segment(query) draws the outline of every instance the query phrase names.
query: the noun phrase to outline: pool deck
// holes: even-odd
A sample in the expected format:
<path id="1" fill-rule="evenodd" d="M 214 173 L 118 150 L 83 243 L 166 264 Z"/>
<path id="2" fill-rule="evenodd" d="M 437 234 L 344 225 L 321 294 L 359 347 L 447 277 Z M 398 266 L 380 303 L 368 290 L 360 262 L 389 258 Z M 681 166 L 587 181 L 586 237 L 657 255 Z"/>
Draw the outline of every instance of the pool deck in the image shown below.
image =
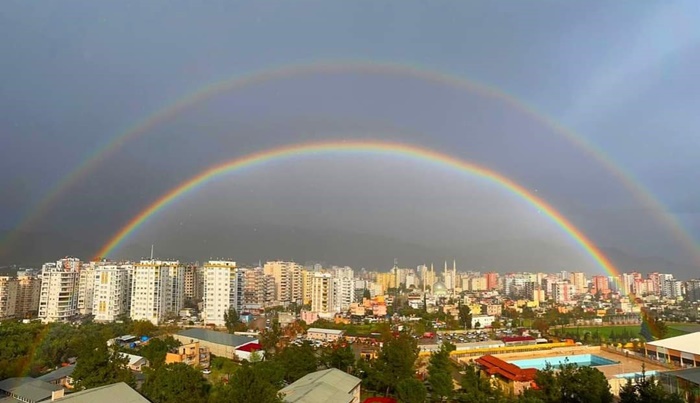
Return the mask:
<path id="1" fill-rule="evenodd" d="M 629 357 L 602 350 L 597 346 L 573 346 L 571 347 L 559 348 L 550 350 L 515 353 L 501 354 L 495 356 L 506 361 L 528 359 L 543 358 L 561 356 L 568 356 L 586 354 L 593 354 L 619 363 L 594 367 L 603 372 L 607 379 L 615 378 L 615 375 L 636 372 L 640 372 L 644 362 L 631 356 Z M 663 366 L 651 363 L 644 363 L 646 371 L 668 371 L 669 369 Z M 461 362 L 468 362 L 468 358 L 462 358 Z M 471 359 L 477 357 L 467 357 Z"/>

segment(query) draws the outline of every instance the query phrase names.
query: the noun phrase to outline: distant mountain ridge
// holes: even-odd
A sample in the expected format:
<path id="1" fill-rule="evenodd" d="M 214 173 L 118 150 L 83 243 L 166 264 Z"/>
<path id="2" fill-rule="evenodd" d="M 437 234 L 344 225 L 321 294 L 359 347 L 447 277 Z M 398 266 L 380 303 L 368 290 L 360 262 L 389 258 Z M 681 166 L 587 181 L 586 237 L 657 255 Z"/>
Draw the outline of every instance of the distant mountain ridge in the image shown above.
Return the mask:
<path id="1" fill-rule="evenodd" d="M 181 233 L 165 234 L 156 241 L 156 256 L 184 261 L 202 261 L 215 258 L 232 258 L 243 264 L 253 264 L 261 260 L 286 259 L 301 262 L 312 261 L 385 271 L 392 266 L 395 257 L 402 267 L 413 267 L 417 265 L 434 263 L 440 270 L 445 259 L 457 259 L 459 270 L 532 271 L 552 272 L 577 269 L 571 262 L 571 246 L 554 244 L 533 240 L 502 240 L 465 244 L 462 248 L 430 247 L 372 234 L 361 234 L 337 230 L 312 230 L 281 226 L 237 225 L 225 230 L 220 228 L 203 228 L 188 232 L 185 239 Z M 64 256 L 73 256 L 89 259 L 102 244 L 94 237 L 79 235 L 78 239 L 70 235 L 45 232 L 20 233 L 8 254 L 0 257 L 0 267 L 12 264 L 37 267 L 44 262 L 53 261 Z M 631 255 L 619 249 L 602 247 L 602 251 L 619 270 L 628 271 L 636 270 L 643 273 L 656 271 L 673 273 L 682 279 L 693 277 L 698 269 L 688 265 L 680 264 L 661 257 L 641 257 Z M 117 256 L 136 260 L 148 256 L 151 245 L 139 245 L 131 243 L 122 247 Z"/>

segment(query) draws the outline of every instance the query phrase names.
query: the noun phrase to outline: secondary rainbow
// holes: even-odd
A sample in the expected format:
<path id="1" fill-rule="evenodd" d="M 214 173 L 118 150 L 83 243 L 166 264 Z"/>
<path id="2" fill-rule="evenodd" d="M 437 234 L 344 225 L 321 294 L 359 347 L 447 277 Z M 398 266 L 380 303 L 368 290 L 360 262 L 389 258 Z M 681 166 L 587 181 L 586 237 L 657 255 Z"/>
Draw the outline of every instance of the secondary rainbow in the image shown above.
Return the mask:
<path id="1" fill-rule="evenodd" d="M 371 61 L 320 61 L 271 69 L 238 76 L 215 82 L 176 100 L 120 133 L 103 146 L 96 150 L 72 172 L 56 183 L 38 203 L 30 208 L 25 216 L 10 236 L 17 234 L 19 229 L 33 227 L 50 209 L 59 198 L 89 174 L 95 166 L 117 151 L 128 141 L 146 133 L 160 124 L 177 116 L 184 111 L 221 94 L 276 80 L 305 75 L 319 74 L 360 73 L 410 77 L 433 82 L 476 93 L 496 99 L 539 122 L 550 129 L 566 138 L 602 165 L 630 191 L 642 204 L 653 212 L 656 219 L 661 222 L 695 259 L 700 265 L 700 252 L 694 239 L 687 233 L 676 219 L 634 178 L 618 166 L 600 150 L 594 147 L 575 133 L 543 115 L 534 108 L 491 86 L 447 74 L 409 65 Z M 11 238 L 0 244 L 0 252 L 9 246 Z"/>
<path id="2" fill-rule="evenodd" d="M 389 142 L 343 141 L 299 144 L 264 150 L 212 166 L 172 189 L 156 200 L 134 217 L 115 234 L 95 255 L 95 259 L 107 258 L 124 240 L 152 216 L 182 196 L 221 175 L 235 172 L 271 161 L 289 158 L 331 153 L 348 153 L 381 154 L 406 157 L 423 162 L 429 162 L 483 178 L 506 189 L 529 203 L 547 216 L 563 230 L 585 250 L 601 268 L 611 275 L 617 276 L 618 272 L 612 264 L 587 236 L 552 206 L 519 184 L 499 173 L 482 166 L 476 165 L 443 153 L 413 145 Z"/>

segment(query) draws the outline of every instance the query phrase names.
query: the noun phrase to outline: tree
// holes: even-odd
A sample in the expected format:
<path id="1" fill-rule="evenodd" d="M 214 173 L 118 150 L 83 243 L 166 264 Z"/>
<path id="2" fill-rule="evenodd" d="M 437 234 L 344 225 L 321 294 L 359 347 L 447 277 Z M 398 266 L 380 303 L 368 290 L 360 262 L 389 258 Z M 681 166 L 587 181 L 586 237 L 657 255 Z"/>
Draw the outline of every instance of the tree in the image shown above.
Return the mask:
<path id="1" fill-rule="evenodd" d="M 195 403 L 207 400 L 209 385 L 198 370 L 184 363 L 175 363 L 173 364 L 164 365 L 146 372 L 146 380 L 143 385 L 141 391 L 148 399 L 155 403 Z"/>
<path id="2" fill-rule="evenodd" d="M 144 346 L 139 350 L 139 354 L 148 360 L 151 368 L 157 368 L 165 364 L 165 359 L 168 351 L 181 345 L 179 341 L 175 340 L 171 335 L 163 339 L 157 338 L 153 338 L 149 340 L 148 344 Z"/>
<path id="3" fill-rule="evenodd" d="M 466 329 L 471 329 L 472 314 L 471 313 L 469 306 L 465 305 L 460 305 L 459 308 L 458 313 L 460 324 Z"/>
<path id="4" fill-rule="evenodd" d="M 233 333 L 237 331 L 246 331 L 247 329 L 246 325 L 240 320 L 240 316 L 235 308 L 229 308 L 228 312 L 224 312 L 224 317 L 225 325 L 229 333 Z"/>
<path id="5" fill-rule="evenodd" d="M 647 377 L 644 365 L 642 368 L 642 377 L 636 378 L 634 382 L 628 378 L 626 385 L 621 388 L 619 395 L 620 399 L 620 403 L 680 403 L 685 401 L 681 396 L 667 392 L 662 386 L 655 381 L 654 376 Z"/>
<path id="6" fill-rule="evenodd" d="M 276 359 L 284 370 L 284 378 L 287 382 L 291 383 L 312 372 L 318 370 L 318 359 L 310 343 L 306 342 L 298 346 L 293 344 L 288 346 L 277 355 Z"/>
<path id="7" fill-rule="evenodd" d="M 449 399 L 452 395 L 454 389 L 451 374 L 451 364 L 449 360 L 449 356 L 450 352 L 455 350 L 455 346 L 448 342 L 441 345 L 439 350 L 431 354 L 428 367 L 429 381 L 432 388 L 434 398 L 436 397 L 441 399 L 445 398 Z"/>
<path id="8" fill-rule="evenodd" d="M 271 358 L 276 351 L 277 346 L 280 340 L 282 334 L 279 322 L 273 320 L 270 328 L 262 332 L 260 340 L 260 344 L 265 352 L 265 357 L 269 357 Z"/>
<path id="9" fill-rule="evenodd" d="M 131 323 L 131 329 L 130 333 L 139 336 L 145 336 L 152 337 L 159 328 L 151 322 L 147 320 L 138 320 L 140 321 L 135 321 Z"/>
<path id="10" fill-rule="evenodd" d="M 125 382 L 131 386 L 135 386 L 135 381 L 133 375 L 127 366 L 128 362 L 128 358 L 124 357 L 116 348 L 107 348 L 106 341 L 99 339 L 87 339 L 79 355 L 75 369 L 71 376 L 76 382 L 75 386 L 77 390 L 89 389 L 100 386 L 121 382 Z"/>
<path id="11" fill-rule="evenodd" d="M 547 366 L 544 370 L 538 371 L 535 380 L 538 389 L 529 389 L 524 393 L 528 398 L 537 398 L 546 403 L 611 403 L 613 399 L 609 384 L 603 373 L 592 367 L 580 367 L 574 364 L 562 364 L 557 373 L 552 366 Z"/>
<path id="12" fill-rule="evenodd" d="M 419 351 L 416 340 L 406 333 L 402 333 L 397 337 L 390 336 L 384 339 L 383 345 L 376 360 L 374 362 L 374 368 L 377 372 L 378 378 L 382 387 L 385 388 L 385 394 L 388 396 L 391 391 L 396 389 L 399 382 L 404 379 L 413 377 L 414 371 L 414 367 Z"/>
<path id="13" fill-rule="evenodd" d="M 335 344 L 323 348 L 321 352 L 320 359 L 321 364 L 328 368 L 336 368 L 346 372 L 355 363 L 355 356 L 352 348 L 348 345 Z"/>
<path id="14" fill-rule="evenodd" d="M 413 378 L 407 378 L 400 381 L 397 385 L 396 390 L 400 401 L 406 403 L 424 403 L 427 397 L 427 391 L 425 385 L 417 379 Z"/>
<path id="15" fill-rule="evenodd" d="M 502 323 L 498 320 L 494 320 L 491 325 L 491 328 L 495 330 L 501 329 L 502 327 Z"/>
<path id="16" fill-rule="evenodd" d="M 546 320 L 542 319 L 543 318 L 539 318 L 534 321 L 532 326 L 539 331 L 543 335 L 547 333 L 549 329 L 549 325 Z"/>
<path id="17" fill-rule="evenodd" d="M 469 403 L 480 403 L 486 401 L 500 401 L 503 397 L 502 392 L 498 389 L 493 387 L 488 379 L 480 376 L 480 369 L 471 364 L 464 367 L 464 374 L 460 382 L 461 388 L 456 399 L 460 402 Z"/>
<path id="18" fill-rule="evenodd" d="M 278 394 L 277 387 L 263 366 L 265 362 L 251 364 L 244 364 L 234 373 L 228 385 L 222 385 L 215 390 L 211 397 L 210 402 L 215 403 L 247 403 L 251 402 L 260 403 L 280 403 L 283 401 Z"/>

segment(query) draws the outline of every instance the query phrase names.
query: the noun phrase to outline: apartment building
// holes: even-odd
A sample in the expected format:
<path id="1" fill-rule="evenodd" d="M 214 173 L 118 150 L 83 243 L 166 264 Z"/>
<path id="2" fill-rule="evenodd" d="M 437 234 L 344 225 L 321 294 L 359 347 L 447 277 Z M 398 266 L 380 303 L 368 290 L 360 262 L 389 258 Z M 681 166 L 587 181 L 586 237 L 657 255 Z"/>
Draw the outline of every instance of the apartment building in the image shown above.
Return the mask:
<path id="1" fill-rule="evenodd" d="M 155 324 L 161 323 L 169 316 L 177 315 L 184 304 L 184 266 L 178 261 L 144 260 L 134 265 L 132 279 L 132 291 L 130 309 L 130 317 L 134 320 L 148 320 Z"/>
<path id="2" fill-rule="evenodd" d="M 21 270 L 17 272 L 17 279 L 18 285 L 15 317 L 20 318 L 28 318 L 37 316 L 39 304 L 41 288 L 41 281 L 37 270 L 28 269 L 26 270 Z"/>
<path id="3" fill-rule="evenodd" d="M 353 269 L 349 267 L 333 267 L 334 282 L 334 309 L 336 312 L 347 311 L 351 305 L 355 300 L 354 273 Z"/>
<path id="4" fill-rule="evenodd" d="M 235 261 L 209 261 L 204 266 L 204 300 L 203 318 L 207 324 L 211 323 L 220 326 L 225 325 L 225 315 L 231 309 L 235 309 L 240 313 L 242 309 L 244 298 L 244 270 L 237 268 Z"/>
<path id="5" fill-rule="evenodd" d="M 199 284 L 200 284 L 200 272 L 199 268 L 197 264 L 188 264 L 184 270 L 184 298 L 195 301 L 199 300 L 203 296 L 201 296 Z"/>
<path id="6" fill-rule="evenodd" d="M 92 314 L 95 276 L 95 266 L 96 262 L 92 262 L 89 264 L 83 264 L 79 273 L 78 286 L 78 296 L 77 307 L 79 315 L 88 315 Z"/>
<path id="7" fill-rule="evenodd" d="M 41 277 L 41 288 L 38 315 L 41 320 L 46 323 L 50 322 L 67 320 L 78 314 L 78 292 L 81 263 L 79 259 L 75 258 L 65 258 L 53 263 L 47 263 L 42 266 Z"/>
<path id="8" fill-rule="evenodd" d="M 94 270 L 94 295 L 92 301 L 93 305 L 92 312 L 94 316 L 94 320 L 98 322 L 110 322 L 115 320 L 121 315 L 128 314 L 130 307 L 133 265 L 106 264 L 97 266 Z"/>
<path id="9" fill-rule="evenodd" d="M 297 263 L 286 261 L 271 261 L 264 264 L 264 274 L 274 277 L 276 288 L 276 300 L 282 304 L 294 302 L 299 303 L 303 302 L 303 267 Z"/>
<path id="10" fill-rule="evenodd" d="M 334 280 L 331 274 L 327 273 L 314 273 L 312 284 L 312 290 L 311 311 L 319 313 L 318 314 L 335 312 L 334 308 L 335 300 L 335 293 Z"/>
<path id="11" fill-rule="evenodd" d="M 0 319 L 14 318 L 16 315 L 16 307 L 18 287 L 18 280 L 9 276 L 0 276 Z"/>

